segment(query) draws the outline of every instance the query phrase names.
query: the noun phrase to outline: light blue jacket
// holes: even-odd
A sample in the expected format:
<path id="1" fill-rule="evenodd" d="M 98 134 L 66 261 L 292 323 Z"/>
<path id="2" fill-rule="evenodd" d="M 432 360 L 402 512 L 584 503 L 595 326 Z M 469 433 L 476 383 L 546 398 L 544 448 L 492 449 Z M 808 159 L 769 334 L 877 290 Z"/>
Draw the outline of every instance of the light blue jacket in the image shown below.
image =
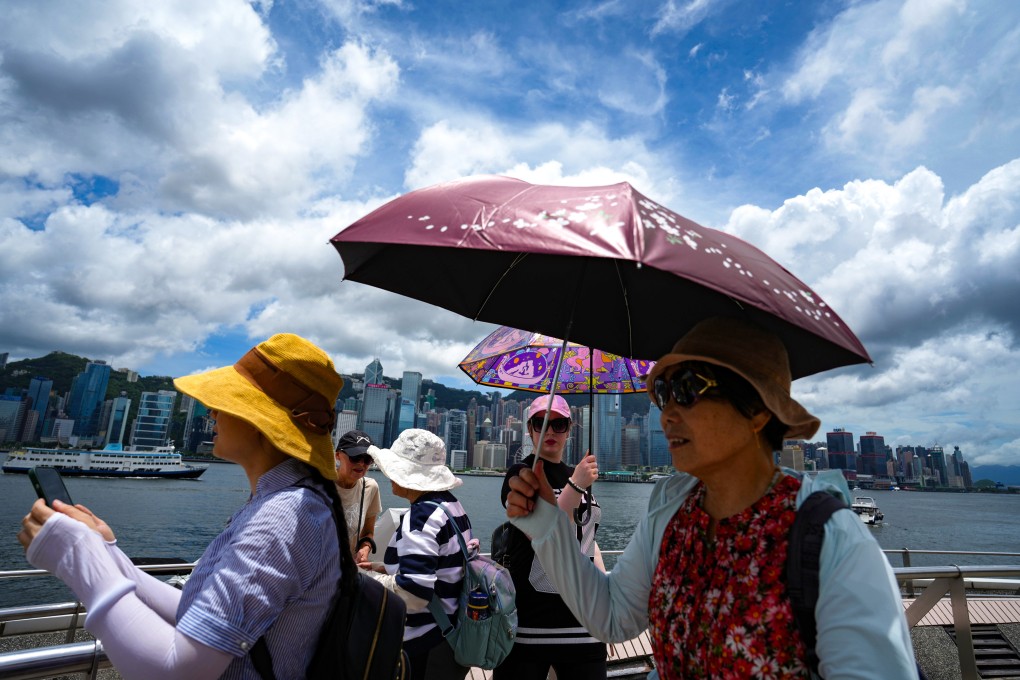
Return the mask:
<path id="1" fill-rule="evenodd" d="M 835 512 L 826 524 L 820 571 L 820 593 L 816 608 L 817 644 L 820 674 L 828 680 L 847 679 L 889 680 L 917 678 L 916 664 L 899 591 L 890 564 L 862 521 L 849 509 Z M 633 536 L 611 573 L 604 574 L 577 551 L 573 528 L 567 515 L 546 502 L 539 502 L 531 516 L 512 520 L 516 526 L 532 537 L 531 543 L 545 570 L 570 609 L 594 637 L 610 643 L 632 639 L 648 628 L 648 601 L 664 529 L 699 480 L 682 473 L 657 482 L 650 497 L 647 515 L 639 521 Z M 851 502 L 849 490 L 840 471 L 823 471 L 815 477 L 804 477 L 796 502 L 798 508 L 813 491 L 826 490 Z"/>

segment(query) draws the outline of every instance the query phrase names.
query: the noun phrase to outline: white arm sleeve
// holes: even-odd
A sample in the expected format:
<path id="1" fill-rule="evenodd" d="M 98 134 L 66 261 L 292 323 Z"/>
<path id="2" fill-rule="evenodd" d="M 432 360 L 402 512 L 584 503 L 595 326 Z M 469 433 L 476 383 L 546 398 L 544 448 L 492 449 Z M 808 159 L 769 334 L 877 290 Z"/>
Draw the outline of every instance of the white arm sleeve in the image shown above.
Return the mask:
<path id="1" fill-rule="evenodd" d="M 114 560 L 121 574 L 135 582 L 136 586 L 136 595 L 143 603 L 154 611 L 165 621 L 174 625 L 176 621 L 176 614 L 182 591 L 142 571 L 113 543 L 105 543 L 109 553 Z"/>
<path id="2" fill-rule="evenodd" d="M 157 680 L 184 678 L 188 680 L 211 680 L 220 676 L 232 660 L 230 655 L 201 644 L 181 634 L 138 596 L 136 582 L 124 575 L 101 537 L 82 523 L 58 513 L 49 518 L 30 545 L 26 556 L 30 563 L 53 573 L 71 588 L 87 608 L 86 628 L 102 640 L 104 649 L 121 675 L 129 680 L 133 678 Z"/>
<path id="3" fill-rule="evenodd" d="M 512 523 L 531 537 L 531 544 L 544 569 L 569 609 L 594 637 L 604 642 L 622 642 L 634 638 L 648 627 L 648 600 L 655 564 L 652 554 L 653 539 L 647 516 L 639 522 L 627 547 L 609 574 L 604 573 L 577 549 L 577 542 L 571 522 L 563 511 L 543 500 L 538 500 L 530 516 L 512 519 Z"/>

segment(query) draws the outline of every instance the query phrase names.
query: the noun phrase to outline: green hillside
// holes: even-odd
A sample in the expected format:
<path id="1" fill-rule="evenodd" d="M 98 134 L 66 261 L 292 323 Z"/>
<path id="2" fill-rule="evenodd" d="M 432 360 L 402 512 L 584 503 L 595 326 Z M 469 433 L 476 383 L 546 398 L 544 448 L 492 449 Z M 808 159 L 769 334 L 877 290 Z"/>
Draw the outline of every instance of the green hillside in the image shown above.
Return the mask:
<path id="1" fill-rule="evenodd" d="M 5 393 L 12 388 L 18 392 L 28 389 L 30 381 L 37 376 L 45 377 L 53 381 L 53 390 L 62 396 L 69 393 L 74 378 L 84 370 L 90 359 L 56 351 L 42 357 L 11 362 L 0 373 L 0 393 Z M 106 396 L 106 400 L 115 398 L 123 392 L 132 401 L 128 420 L 129 426 L 136 414 L 142 392 L 155 392 L 161 390 L 173 390 L 172 378 L 167 376 L 153 376 L 139 377 L 137 382 L 128 382 L 128 372 L 111 370 Z"/>

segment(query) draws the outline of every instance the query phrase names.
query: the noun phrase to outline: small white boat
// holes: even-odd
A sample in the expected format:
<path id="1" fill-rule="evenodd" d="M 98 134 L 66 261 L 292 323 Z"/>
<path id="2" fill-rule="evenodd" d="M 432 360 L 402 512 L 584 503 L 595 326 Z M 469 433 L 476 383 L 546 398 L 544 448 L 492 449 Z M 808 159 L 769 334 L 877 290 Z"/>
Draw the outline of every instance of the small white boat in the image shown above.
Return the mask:
<path id="1" fill-rule="evenodd" d="M 880 523 L 885 517 L 878 507 L 873 497 L 863 496 L 854 496 L 851 508 L 861 519 L 865 524 L 872 525 Z"/>

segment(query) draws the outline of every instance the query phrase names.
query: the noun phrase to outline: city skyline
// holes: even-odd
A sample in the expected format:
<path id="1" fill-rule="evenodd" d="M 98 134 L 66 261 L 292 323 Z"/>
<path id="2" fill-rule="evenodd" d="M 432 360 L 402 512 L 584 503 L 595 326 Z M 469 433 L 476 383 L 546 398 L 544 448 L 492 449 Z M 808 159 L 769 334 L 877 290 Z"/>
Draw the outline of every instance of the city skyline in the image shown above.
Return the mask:
<path id="1" fill-rule="evenodd" d="M 400 414 L 392 426 L 403 428 L 407 426 L 407 413 L 402 392 L 405 383 L 417 392 L 416 403 L 419 407 L 426 396 L 419 391 L 423 381 L 451 387 L 433 378 L 427 378 L 417 371 L 403 371 L 401 378 L 387 377 L 384 371 L 384 365 L 379 357 L 374 357 L 363 371 L 340 373 L 344 378 L 360 386 L 360 394 L 370 396 L 368 425 L 363 419 L 363 412 L 360 407 L 357 414 L 357 424 L 377 440 L 382 440 L 389 426 L 385 420 L 387 392 L 401 392 L 401 402 Z M 596 424 L 600 414 L 604 421 L 595 428 L 595 450 L 611 451 L 608 458 L 599 460 L 611 469 L 622 467 L 625 448 L 622 437 L 626 424 L 619 402 L 620 395 L 596 395 L 616 400 L 615 406 L 611 406 L 609 401 L 597 400 L 606 410 L 596 412 Z M 91 383 L 96 382 L 95 372 L 108 377 L 110 371 L 136 373 L 128 368 L 113 369 L 104 362 L 87 360 L 86 369 L 74 380 L 67 394 L 69 408 L 74 404 L 82 402 L 81 392 L 90 381 L 83 380 L 76 402 L 74 394 L 80 377 L 84 379 L 91 376 Z M 850 437 L 852 453 L 860 453 L 860 441 L 853 443 L 853 432 L 843 427 L 835 427 L 826 432 L 824 427 L 819 430 L 811 444 L 832 444 L 832 434 L 837 433 Z M 501 389 L 470 383 L 468 388 L 453 387 L 468 392 L 476 392 L 483 396 L 497 394 L 504 398 L 514 393 L 513 390 Z M 892 452 L 901 446 L 933 448 L 941 446 L 938 441 L 926 441 L 916 438 L 909 442 L 889 447 Z M 72 416 L 70 420 L 75 435 L 88 437 L 95 433 L 91 430 L 83 431 L 81 421 Z M 647 455 L 654 456 L 659 465 L 668 464 L 668 451 L 658 450 Z M 580 416 L 579 424 L 587 436 L 588 424 L 586 418 L 587 408 L 576 407 Z M 100 412 L 103 399 L 97 401 L 93 385 L 91 410 L 87 413 Z M 34 387 L 39 380 L 46 380 L 45 376 L 35 376 L 30 383 L 29 393 L 37 392 L 40 388 Z M 653 403 L 648 399 L 648 412 L 638 411 L 645 415 L 659 412 Z M 873 430 L 866 429 L 860 436 L 876 435 L 884 441 L 884 435 Z M 41 414 L 36 421 L 36 430 L 44 427 Z M 386 386 L 386 382 L 401 385 L 401 389 L 395 390 Z M 0 422 L 4 419 L 5 411 L 0 406 Z M 100 423 L 93 417 L 92 422 L 93 429 Z M 367 376 L 377 382 L 367 383 Z M 522 404 L 534 397 L 524 397 Z M 118 427 L 126 427 L 127 423 L 120 423 Z M 828 452 L 839 454 L 841 450 Z M 581 394 L 573 396 L 588 398 Z M 109 419 L 111 415 L 106 413 L 105 418 Z M 163 433 L 168 431 L 164 426 Z M 153 395 L 157 393 L 142 393 Z"/>
<path id="2" fill-rule="evenodd" d="M 52 389 L 53 380 L 35 375 L 26 388 L 8 387 L 0 399 L 0 442 L 16 441 L 92 447 L 128 444 L 135 449 L 152 450 L 174 442 L 188 451 L 208 451 L 211 428 L 207 410 L 185 395 L 178 407 L 175 390 L 142 391 L 128 437 L 124 437 L 132 401 L 124 396 L 105 398 L 112 369 L 102 361 L 87 361 L 64 394 Z M 422 394 L 423 375 L 416 371 L 404 371 L 399 388 L 387 386 L 383 363 L 376 356 L 361 374 L 344 374 L 349 388 L 337 396 L 333 435 L 335 441 L 348 429 L 363 429 L 379 446 L 388 447 L 406 428 L 425 428 L 439 435 L 447 446 L 448 464 L 456 468 L 504 469 L 532 451 L 525 415 L 533 396 L 503 398 L 504 390 L 472 391 L 463 409 L 437 404 L 434 386 Z M 776 454 L 778 463 L 797 470 L 841 469 L 850 483 L 970 488 L 972 481 L 970 466 L 958 445 L 948 457 L 943 446 L 888 446 L 883 435 L 871 430 L 857 436 L 842 427 L 825 432 L 825 441 L 787 440 Z M 564 462 L 576 463 L 584 450 L 594 452 L 602 472 L 669 469 L 671 461 L 656 407 L 649 401 L 647 411 L 636 410 L 626 417 L 619 394 L 592 394 L 589 404 L 571 405 L 573 424 L 564 449 Z M 174 411 L 187 415 L 174 427 Z"/>
<path id="3" fill-rule="evenodd" d="M 344 279 L 330 237 L 397 195 L 437 183 L 482 174 L 507 175 L 538 184 L 596 186 L 629 180 L 641 193 L 694 221 L 745 239 L 782 264 L 831 305 L 868 348 L 875 364 L 840 369 L 794 382 L 794 396 L 830 427 L 880 431 L 895 444 L 917 438 L 957 443 L 986 463 L 1020 463 L 1020 315 L 1016 307 L 1020 244 L 1020 82 L 1019 2 L 868 0 L 817 3 L 656 0 L 647 3 L 558 1 L 509 7 L 489 0 L 457 5 L 380 0 L 169 3 L 154 13 L 149 1 L 19 3 L 0 25 L 0 351 L 17 360 L 60 348 L 151 374 L 182 376 L 226 365 L 275 332 L 295 332 L 324 348 L 342 371 L 360 370 L 378 353 L 397 375 L 411 369 L 455 385 L 456 363 L 495 327 Z M 521 290 L 522 306 L 543 293 Z M 663 314 L 683 300 L 662 300 Z"/>

